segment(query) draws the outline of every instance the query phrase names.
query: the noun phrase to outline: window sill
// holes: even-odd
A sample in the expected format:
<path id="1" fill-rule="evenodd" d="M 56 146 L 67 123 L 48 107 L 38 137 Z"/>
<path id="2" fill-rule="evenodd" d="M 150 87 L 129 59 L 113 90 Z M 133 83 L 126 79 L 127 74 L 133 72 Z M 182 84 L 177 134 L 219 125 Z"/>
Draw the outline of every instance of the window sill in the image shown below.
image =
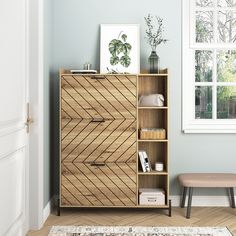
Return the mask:
<path id="1" fill-rule="evenodd" d="M 183 125 L 183 133 L 188 134 L 193 133 L 191 134 L 196 134 L 200 133 L 205 134 L 236 134 L 236 124 L 232 124 L 233 123 L 229 124 L 192 124 L 186 125 L 188 126 Z"/>
<path id="2" fill-rule="evenodd" d="M 209 130 L 209 129 L 207 130 L 203 129 L 199 130 L 201 129 L 196 130 L 192 129 L 185 129 L 184 128 L 183 133 L 188 134 L 192 134 L 190 133 L 195 134 L 236 134 L 236 129 L 234 130 Z"/>

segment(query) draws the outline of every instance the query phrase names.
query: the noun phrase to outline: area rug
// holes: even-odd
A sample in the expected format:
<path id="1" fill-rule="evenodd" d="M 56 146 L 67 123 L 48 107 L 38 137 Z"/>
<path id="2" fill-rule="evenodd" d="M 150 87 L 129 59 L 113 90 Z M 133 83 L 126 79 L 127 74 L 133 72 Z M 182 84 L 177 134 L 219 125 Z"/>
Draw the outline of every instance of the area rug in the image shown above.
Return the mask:
<path id="1" fill-rule="evenodd" d="M 133 227 L 129 226 L 123 227 L 114 227 L 92 226 L 53 226 L 50 231 L 49 236 L 233 236 L 226 227 Z"/>

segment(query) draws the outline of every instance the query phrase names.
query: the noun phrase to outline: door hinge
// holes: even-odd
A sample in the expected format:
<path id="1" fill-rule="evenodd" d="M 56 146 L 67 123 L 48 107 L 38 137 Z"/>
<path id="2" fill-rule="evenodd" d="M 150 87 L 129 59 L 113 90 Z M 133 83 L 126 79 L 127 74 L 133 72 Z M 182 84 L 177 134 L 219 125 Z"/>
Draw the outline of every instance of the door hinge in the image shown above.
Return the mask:
<path id="1" fill-rule="evenodd" d="M 32 118 L 30 116 L 30 105 L 31 104 L 27 103 L 27 118 L 25 123 L 26 127 L 26 130 L 28 134 L 30 130 L 30 125 L 34 122 Z"/>

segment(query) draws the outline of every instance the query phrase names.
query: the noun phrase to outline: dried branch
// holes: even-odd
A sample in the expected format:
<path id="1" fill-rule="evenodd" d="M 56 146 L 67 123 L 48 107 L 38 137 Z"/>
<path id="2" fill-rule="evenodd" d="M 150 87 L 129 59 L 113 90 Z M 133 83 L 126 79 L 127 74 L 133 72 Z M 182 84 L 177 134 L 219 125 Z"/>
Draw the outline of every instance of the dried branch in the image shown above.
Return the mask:
<path id="1" fill-rule="evenodd" d="M 148 43 L 151 47 L 153 51 L 155 51 L 157 46 L 162 43 L 166 43 L 168 40 L 163 38 L 162 34 L 163 34 L 164 31 L 163 26 L 163 19 L 160 19 L 162 18 L 156 16 L 155 18 L 157 23 L 156 27 L 154 27 L 154 22 L 153 15 L 152 17 L 149 13 L 147 17 L 144 17 L 147 26 L 146 33 L 146 38 Z"/>

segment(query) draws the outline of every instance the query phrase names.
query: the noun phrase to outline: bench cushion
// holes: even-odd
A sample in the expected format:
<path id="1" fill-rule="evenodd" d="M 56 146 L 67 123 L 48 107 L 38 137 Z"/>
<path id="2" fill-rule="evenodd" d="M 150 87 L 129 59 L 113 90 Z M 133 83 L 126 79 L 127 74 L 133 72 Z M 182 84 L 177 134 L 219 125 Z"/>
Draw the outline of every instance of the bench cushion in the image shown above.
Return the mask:
<path id="1" fill-rule="evenodd" d="M 217 187 L 215 188 L 221 187 L 225 187 L 227 188 L 232 187 L 236 187 L 236 174 L 220 173 L 192 173 L 190 174 L 183 174 L 179 175 L 179 180 L 181 185 L 185 187 Z"/>

